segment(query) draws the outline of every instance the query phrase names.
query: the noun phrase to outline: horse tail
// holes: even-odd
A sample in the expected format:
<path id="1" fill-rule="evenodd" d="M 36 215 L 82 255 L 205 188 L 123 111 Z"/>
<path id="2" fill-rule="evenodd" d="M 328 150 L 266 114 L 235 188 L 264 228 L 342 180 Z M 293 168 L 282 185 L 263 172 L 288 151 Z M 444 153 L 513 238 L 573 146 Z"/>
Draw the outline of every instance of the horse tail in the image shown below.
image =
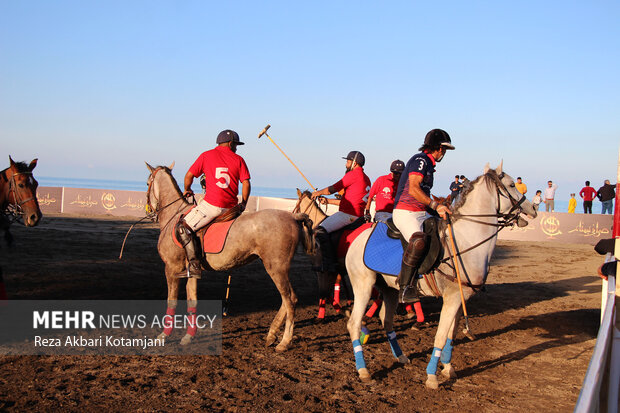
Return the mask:
<path id="1" fill-rule="evenodd" d="M 294 218 L 300 226 L 301 238 L 302 243 L 304 247 L 306 254 L 311 255 L 316 255 L 315 247 L 314 232 L 312 228 L 313 223 L 307 214 L 301 213 L 294 213 L 293 216 Z"/>

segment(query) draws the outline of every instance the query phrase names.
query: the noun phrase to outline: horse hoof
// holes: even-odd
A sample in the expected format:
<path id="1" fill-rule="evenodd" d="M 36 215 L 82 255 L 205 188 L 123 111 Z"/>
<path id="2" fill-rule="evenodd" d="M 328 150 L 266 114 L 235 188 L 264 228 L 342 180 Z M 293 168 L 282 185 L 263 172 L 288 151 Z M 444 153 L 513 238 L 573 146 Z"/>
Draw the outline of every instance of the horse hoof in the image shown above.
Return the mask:
<path id="1" fill-rule="evenodd" d="M 457 375 L 455 369 L 450 365 L 445 365 L 441 372 L 442 375 L 447 378 L 453 379 L 457 378 Z"/>
<path id="2" fill-rule="evenodd" d="M 407 312 L 406 317 L 406 319 L 413 319 L 415 316 L 415 312 L 411 311 L 412 312 Z"/>
<path id="3" fill-rule="evenodd" d="M 166 335 L 163 331 L 161 334 L 157 336 L 157 340 L 159 340 L 163 342 L 165 342 L 165 341 L 168 336 L 169 335 Z"/>
<path id="4" fill-rule="evenodd" d="M 362 368 L 357 371 L 362 382 L 368 383 L 372 381 L 371 377 L 367 369 L 368 368 Z"/>
<path id="5" fill-rule="evenodd" d="M 275 335 L 268 334 L 268 335 L 265 342 L 266 347 L 268 347 L 274 344 L 276 340 L 276 339 Z"/>
<path id="6" fill-rule="evenodd" d="M 187 334 L 182 338 L 180 344 L 184 346 L 190 344 L 193 338 L 191 335 Z"/>
<path id="7" fill-rule="evenodd" d="M 278 352 L 283 352 L 287 350 L 289 346 L 287 345 L 289 344 L 283 344 L 281 343 L 277 345 L 275 349 Z"/>
<path id="8" fill-rule="evenodd" d="M 437 380 L 436 375 L 432 374 L 429 374 L 426 382 L 426 386 L 428 389 L 437 390 L 439 384 Z"/>
<path id="9" fill-rule="evenodd" d="M 403 354 L 401 354 L 398 358 L 398 362 L 402 364 L 406 364 L 410 363 L 410 360 Z"/>

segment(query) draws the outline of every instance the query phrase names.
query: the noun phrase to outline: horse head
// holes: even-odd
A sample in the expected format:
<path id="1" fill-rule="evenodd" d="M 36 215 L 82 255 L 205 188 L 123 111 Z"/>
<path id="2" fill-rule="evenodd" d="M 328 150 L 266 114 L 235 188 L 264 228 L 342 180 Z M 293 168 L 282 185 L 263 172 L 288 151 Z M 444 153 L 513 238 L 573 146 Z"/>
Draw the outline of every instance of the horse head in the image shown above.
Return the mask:
<path id="1" fill-rule="evenodd" d="M 163 191 L 164 186 L 170 187 L 176 189 L 176 199 L 182 198 L 182 195 L 176 181 L 172 175 L 172 170 L 176 162 L 173 162 L 169 167 L 163 166 L 152 167 L 149 163 L 145 162 L 150 174 L 147 180 L 148 189 L 146 194 L 147 200 L 147 213 L 157 215 L 165 206 L 163 207 L 159 204 L 167 204 L 167 194 L 169 191 Z M 162 170 L 164 174 L 159 174 Z"/>
<path id="2" fill-rule="evenodd" d="M 526 197 L 517 190 L 514 179 L 509 175 L 503 171 L 503 160 L 495 170 L 491 170 L 488 164 L 485 166 L 484 173 L 486 175 L 491 173 L 492 179 L 495 180 L 499 196 L 499 202 L 498 209 L 501 214 L 515 214 L 523 213 L 532 218 L 536 217 L 537 213 L 530 201 L 528 201 Z"/>
<path id="3" fill-rule="evenodd" d="M 9 185 L 3 191 L 4 197 L 3 208 L 9 207 L 12 214 L 18 215 L 23 217 L 25 226 L 30 227 L 36 226 L 41 219 L 42 215 L 36 195 L 38 184 L 32 173 L 37 164 L 37 159 L 32 160 L 29 165 L 23 162 L 15 162 L 9 155 L 10 167 L 3 171 L 3 176 Z"/>
<path id="4" fill-rule="evenodd" d="M 297 189 L 298 198 L 299 198 L 298 202 L 293 212 L 299 212 L 307 214 L 313 223 L 313 229 L 317 227 L 328 215 L 323 211 L 319 205 L 316 200 L 312 200 L 311 196 L 311 192 L 307 190 L 302 192 L 300 189 Z"/>

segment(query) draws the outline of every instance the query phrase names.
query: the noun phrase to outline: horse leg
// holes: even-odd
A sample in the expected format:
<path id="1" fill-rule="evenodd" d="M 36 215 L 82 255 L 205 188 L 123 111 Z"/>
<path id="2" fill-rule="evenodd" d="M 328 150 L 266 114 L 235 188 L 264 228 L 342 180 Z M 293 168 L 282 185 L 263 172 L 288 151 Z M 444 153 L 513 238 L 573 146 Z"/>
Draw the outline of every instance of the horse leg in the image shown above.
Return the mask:
<path id="1" fill-rule="evenodd" d="M 185 335 L 182 339 L 180 343 L 182 345 L 186 345 L 190 343 L 194 337 L 197 331 L 196 320 L 197 292 L 197 279 L 192 277 L 187 280 L 186 289 L 187 306 L 188 318 L 187 317 L 188 323 L 187 330 Z"/>
<path id="2" fill-rule="evenodd" d="M 335 283 L 335 275 L 327 271 L 318 271 L 317 275 L 319 294 L 319 309 L 317 319 L 322 321 L 324 319 L 326 310 L 326 304 L 327 300 L 330 295 L 330 291 L 332 287 Z"/>
<path id="3" fill-rule="evenodd" d="M 398 291 L 390 288 L 386 288 L 382 290 L 384 300 L 384 304 L 381 309 L 379 315 L 385 331 L 393 354 L 398 361 L 403 364 L 409 363 L 410 361 L 403 353 L 398 343 L 396 334 L 394 330 L 393 322 L 394 316 L 398 302 Z"/>
<path id="4" fill-rule="evenodd" d="M 336 280 L 334 284 L 333 299 L 332 305 L 337 313 L 339 313 L 341 309 L 340 302 L 340 296 L 342 277 L 339 273 L 336 278 Z"/>
<path id="5" fill-rule="evenodd" d="M 374 281 L 374 277 L 370 277 L 360 280 L 356 278 L 350 277 L 354 293 L 353 309 L 347 325 L 353 347 L 357 371 L 361 380 L 367 382 L 372 379 L 367 369 L 363 354 L 362 345 L 360 341 L 360 334 L 362 330 L 362 320 L 364 316 L 367 304 L 371 297 Z"/>
<path id="6" fill-rule="evenodd" d="M 163 320 L 164 331 L 156 338 L 163 341 L 172 334 L 173 327 L 173 318 L 175 315 L 177 304 L 178 295 L 179 279 L 174 276 L 175 272 L 167 264 L 165 270 L 168 290 L 167 303 L 167 310 Z"/>
<path id="7" fill-rule="evenodd" d="M 451 285 L 448 290 L 444 292 L 444 301 L 440 315 L 440 319 L 435 337 L 433 349 L 430 360 L 427 366 L 427 376 L 426 387 L 432 389 L 438 389 L 438 383 L 436 374 L 438 363 L 450 331 L 454 330 L 456 316 L 461 308 L 461 302 L 458 287 Z"/>
<path id="8" fill-rule="evenodd" d="M 449 332 L 448 337 L 442 351 L 441 355 L 440 360 L 443 366 L 441 373 L 444 377 L 454 379 L 458 377 L 454 368 L 451 364 L 452 353 L 453 347 L 453 340 L 456 336 L 456 332 L 462 312 L 462 309 L 459 309 L 452 324 L 452 326 Z"/>
<path id="9" fill-rule="evenodd" d="M 275 342 L 276 335 L 286 315 L 286 321 L 282 338 L 280 342 L 276 347 L 276 351 L 282 352 L 288 349 L 293 337 L 295 308 L 297 301 L 297 297 L 293 290 L 288 276 L 290 268 L 290 259 L 286 262 L 282 262 L 282 257 L 270 259 L 263 258 L 263 262 L 266 270 L 271 277 L 278 290 L 281 295 L 282 303 L 281 307 L 273 320 L 266 338 L 266 344 L 269 345 Z"/>

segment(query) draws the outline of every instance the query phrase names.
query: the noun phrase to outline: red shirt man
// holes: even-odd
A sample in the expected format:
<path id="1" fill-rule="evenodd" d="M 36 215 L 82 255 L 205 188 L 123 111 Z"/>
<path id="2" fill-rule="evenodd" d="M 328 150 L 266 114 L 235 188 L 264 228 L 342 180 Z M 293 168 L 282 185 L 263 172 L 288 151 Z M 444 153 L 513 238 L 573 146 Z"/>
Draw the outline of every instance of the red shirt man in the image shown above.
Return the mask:
<path id="1" fill-rule="evenodd" d="M 196 244 L 201 245 L 194 241 L 196 231 L 205 226 L 220 214 L 238 203 L 237 197 L 240 181 L 242 185 L 242 203 L 245 207 L 251 191 L 249 171 L 242 157 L 236 154 L 237 146 L 242 144 L 237 133 L 231 130 L 223 130 L 216 139 L 217 146 L 213 149 L 202 153 L 189 169 L 184 178 L 185 197 L 192 195 L 191 185 L 194 179 L 205 174 L 205 197 L 177 224 L 176 231 L 179 240 L 184 247 L 189 263 L 186 271 L 176 276 L 201 278 L 201 266 L 199 256 L 195 248 Z"/>
<path id="2" fill-rule="evenodd" d="M 374 197 L 375 203 L 375 221 L 385 221 L 390 218 L 393 211 L 395 198 L 400 177 L 405 167 L 404 163 L 398 159 L 392 162 L 390 169 L 391 173 L 387 175 L 381 176 L 375 181 L 371 188 L 365 210 L 365 214 L 369 217 L 371 204 Z"/>
<path id="3" fill-rule="evenodd" d="M 590 186 L 590 182 L 586 180 L 585 184 L 586 186 L 582 188 L 579 194 L 584 199 L 583 205 L 584 213 L 592 214 L 592 201 L 596 196 L 597 192 L 594 188 Z"/>
<path id="4" fill-rule="evenodd" d="M 230 147 L 226 146 L 218 146 L 213 149 L 202 153 L 190 168 L 188 172 L 194 177 L 200 177 L 204 172 L 205 178 L 205 200 L 212 205 L 223 208 L 230 208 L 238 204 L 238 200 L 237 196 L 239 188 L 239 183 L 250 179 L 250 175 L 246 164 L 243 158 L 232 151 Z"/>

